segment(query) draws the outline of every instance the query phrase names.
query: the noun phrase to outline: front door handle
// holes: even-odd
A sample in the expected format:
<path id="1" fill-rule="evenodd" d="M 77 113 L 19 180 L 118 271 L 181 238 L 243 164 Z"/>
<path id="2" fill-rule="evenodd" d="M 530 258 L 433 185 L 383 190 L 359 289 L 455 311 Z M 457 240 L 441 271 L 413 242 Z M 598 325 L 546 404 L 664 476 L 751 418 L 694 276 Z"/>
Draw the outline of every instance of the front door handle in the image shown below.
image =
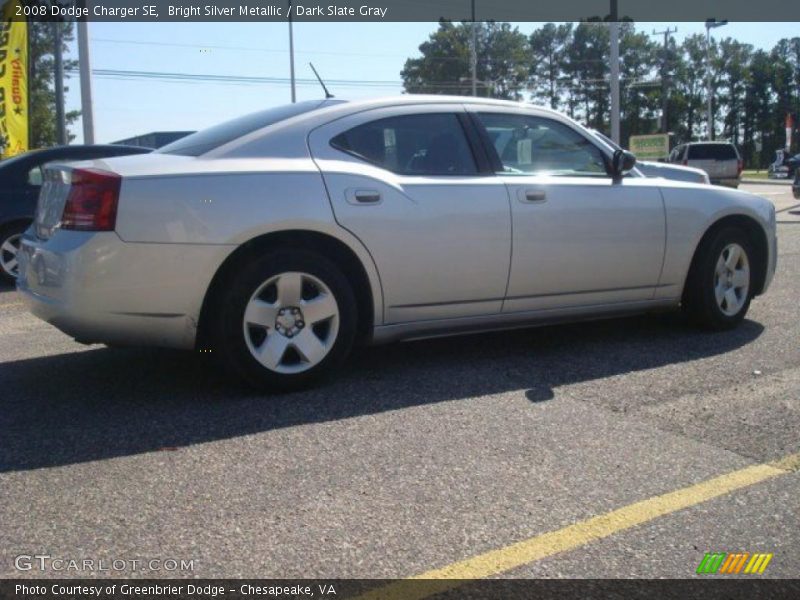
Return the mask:
<path id="1" fill-rule="evenodd" d="M 378 204 L 381 200 L 381 196 L 379 192 L 375 190 L 361 189 L 354 191 L 352 197 L 357 204 Z"/>
<path id="2" fill-rule="evenodd" d="M 539 189 L 520 189 L 518 195 L 520 201 L 526 203 L 542 203 L 547 201 L 545 190 Z"/>

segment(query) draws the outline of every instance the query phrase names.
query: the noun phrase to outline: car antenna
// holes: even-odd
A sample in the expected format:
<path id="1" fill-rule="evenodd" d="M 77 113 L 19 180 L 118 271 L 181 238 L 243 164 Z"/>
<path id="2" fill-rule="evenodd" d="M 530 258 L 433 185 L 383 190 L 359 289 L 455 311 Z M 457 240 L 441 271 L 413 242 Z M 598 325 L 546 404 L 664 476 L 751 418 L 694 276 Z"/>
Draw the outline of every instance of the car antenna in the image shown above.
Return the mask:
<path id="1" fill-rule="evenodd" d="M 309 64 L 316 77 L 324 91 L 326 100 L 327 99 L 335 98 L 328 90 L 325 84 L 312 63 L 310 61 Z"/>

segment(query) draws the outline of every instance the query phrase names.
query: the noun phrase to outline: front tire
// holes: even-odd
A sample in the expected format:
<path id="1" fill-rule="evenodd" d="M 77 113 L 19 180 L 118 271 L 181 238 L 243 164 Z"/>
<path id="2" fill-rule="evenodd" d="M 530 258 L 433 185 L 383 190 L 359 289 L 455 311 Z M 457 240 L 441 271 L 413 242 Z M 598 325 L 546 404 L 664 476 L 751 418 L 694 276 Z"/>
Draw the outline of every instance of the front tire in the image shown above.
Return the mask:
<path id="1" fill-rule="evenodd" d="M 753 292 L 753 278 L 754 256 L 751 243 L 747 235 L 740 229 L 733 227 L 725 227 L 705 238 L 698 249 L 687 278 L 682 301 L 682 309 L 694 323 L 708 329 L 717 330 L 731 329 L 739 324 L 744 318 L 749 308 Z"/>
<path id="2" fill-rule="evenodd" d="M 243 264 L 221 295 L 215 320 L 214 351 L 230 371 L 253 387 L 263 391 L 294 390 L 310 386 L 335 371 L 349 354 L 355 340 L 357 319 L 356 302 L 350 283 L 337 266 L 321 255 L 301 250 L 286 250 L 251 259 Z"/>

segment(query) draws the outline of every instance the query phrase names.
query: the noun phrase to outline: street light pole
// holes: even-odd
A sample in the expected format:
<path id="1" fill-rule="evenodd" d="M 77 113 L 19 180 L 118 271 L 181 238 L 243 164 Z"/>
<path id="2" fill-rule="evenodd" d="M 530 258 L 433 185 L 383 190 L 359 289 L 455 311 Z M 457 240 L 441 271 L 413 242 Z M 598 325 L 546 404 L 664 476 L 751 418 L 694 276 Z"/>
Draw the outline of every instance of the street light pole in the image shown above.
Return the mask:
<path id="1" fill-rule="evenodd" d="M 707 105 L 707 126 L 708 130 L 707 135 L 709 141 L 713 141 L 715 136 L 714 132 L 713 113 L 713 95 L 711 71 L 710 36 L 710 30 L 713 28 L 721 27 L 727 24 L 728 20 L 717 20 L 714 18 L 708 18 L 705 23 L 707 33 L 706 44 L 706 61 Z"/>
<path id="2" fill-rule="evenodd" d="M 290 65 L 291 96 L 291 102 L 296 103 L 296 89 L 295 74 L 294 53 L 293 34 L 292 11 L 292 1 L 289 0 L 288 7 L 289 13 L 288 17 L 289 33 L 289 43 Z"/>
<path id="3" fill-rule="evenodd" d="M 472 90 L 472 97 L 477 96 L 477 36 L 476 17 L 475 0 L 471 0 L 471 15 L 472 19 L 471 28 L 471 35 L 470 54 Z"/>
<path id="4" fill-rule="evenodd" d="M 611 0 L 610 29 L 610 46 L 611 62 L 610 69 L 611 107 L 611 138 L 616 144 L 620 145 L 620 91 L 619 80 L 620 76 L 619 67 L 619 33 L 618 10 L 618 0 Z"/>
<path id="5" fill-rule="evenodd" d="M 668 64 L 669 50 L 668 46 L 669 42 L 669 36 L 673 33 L 677 32 L 677 28 L 672 28 L 668 27 L 663 31 L 657 31 L 653 30 L 652 35 L 664 35 L 664 52 L 662 60 L 661 74 L 662 96 L 662 133 L 668 133 L 668 71 Z"/>
<path id="6" fill-rule="evenodd" d="M 78 42 L 80 81 L 81 99 L 81 114 L 83 126 L 83 144 L 95 144 L 94 127 L 91 71 L 90 52 L 88 34 L 88 24 L 86 20 L 80 20 L 77 25 L 78 29 Z M 89 5 L 87 1 L 85 5 Z"/>

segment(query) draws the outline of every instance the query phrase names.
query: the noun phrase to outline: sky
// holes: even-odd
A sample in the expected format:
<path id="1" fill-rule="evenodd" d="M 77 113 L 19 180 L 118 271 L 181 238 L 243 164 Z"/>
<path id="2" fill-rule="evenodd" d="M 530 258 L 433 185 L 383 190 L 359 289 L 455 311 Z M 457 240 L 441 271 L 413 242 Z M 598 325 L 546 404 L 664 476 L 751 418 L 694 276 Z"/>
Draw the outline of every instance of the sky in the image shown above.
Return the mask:
<path id="1" fill-rule="evenodd" d="M 284 78 L 289 78 L 288 25 L 283 23 L 103 23 L 89 23 L 92 69 Z M 162 81 L 150 79 L 109 78 L 94 75 L 93 86 L 96 143 L 107 143 L 153 131 L 197 130 L 237 116 L 290 101 L 289 83 L 229 83 L 202 81 Z M 437 27 L 437 23 L 294 23 L 296 78 L 314 78 L 307 63 L 312 62 L 325 81 L 372 82 L 367 84 L 329 83 L 330 91 L 338 98 L 349 99 L 400 94 L 402 90 L 400 73 L 407 58 L 419 55 L 418 47 Z M 797 36 L 797 22 L 776 23 L 732 23 L 711 32 L 716 38 L 728 36 L 758 48 L 770 49 L 779 39 Z M 679 28 L 675 36 L 678 42 L 688 35 L 705 32 L 704 23 L 636 23 L 637 30 L 649 32 L 670 26 Z M 77 75 L 68 77 L 67 110 L 80 109 L 79 81 Z M 297 86 L 297 100 L 322 98 L 322 89 L 315 83 Z M 519 30 L 527 35 L 541 23 L 515 23 Z M 76 144 L 82 141 L 82 126 L 79 120 L 71 128 Z M 78 58 L 74 43 L 68 58 Z"/>

